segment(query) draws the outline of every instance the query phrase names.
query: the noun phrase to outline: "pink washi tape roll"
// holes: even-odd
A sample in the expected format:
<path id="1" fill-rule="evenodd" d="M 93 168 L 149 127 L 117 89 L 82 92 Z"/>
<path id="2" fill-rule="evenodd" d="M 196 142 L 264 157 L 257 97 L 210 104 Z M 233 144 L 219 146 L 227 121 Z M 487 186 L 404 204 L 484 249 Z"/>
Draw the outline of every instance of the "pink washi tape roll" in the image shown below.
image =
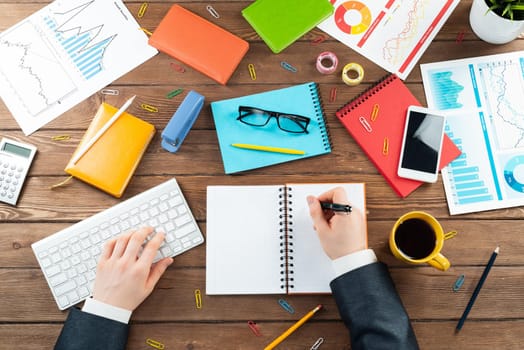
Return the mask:
<path id="1" fill-rule="evenodd" d="M 321 53 L 320 53 L 316 61 L 316 67 L 319 72 L 323 74 L 329 74 L 333 73 L 336 69 L 338 64 L 338 59 L 336 55 L 332 52 L 326 51 Z"/>

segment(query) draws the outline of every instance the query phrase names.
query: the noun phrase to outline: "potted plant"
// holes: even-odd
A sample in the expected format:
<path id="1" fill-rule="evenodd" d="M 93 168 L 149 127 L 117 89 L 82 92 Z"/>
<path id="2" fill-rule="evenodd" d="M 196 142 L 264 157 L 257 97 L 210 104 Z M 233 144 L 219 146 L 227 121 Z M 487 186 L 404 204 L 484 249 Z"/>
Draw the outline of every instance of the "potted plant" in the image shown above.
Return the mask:
<path id="1" fill-rule="evenodd" d="M 524 0 L 474 0 L 470 12 L 470 24 L 474 33 L 481 39 L 489 43 L 496 44 L 501 44 L 509 42 L 513 40 L 524 31 Z"/>

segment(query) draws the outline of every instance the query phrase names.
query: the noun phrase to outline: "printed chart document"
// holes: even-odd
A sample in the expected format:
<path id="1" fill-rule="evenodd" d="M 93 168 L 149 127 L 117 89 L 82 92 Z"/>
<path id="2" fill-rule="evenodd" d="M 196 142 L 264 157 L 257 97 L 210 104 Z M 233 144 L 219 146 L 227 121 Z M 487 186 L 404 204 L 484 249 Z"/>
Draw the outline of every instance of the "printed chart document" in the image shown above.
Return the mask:
<path id="1" fill-rule="evenodd" d="M 147 37 L 121 0 L 57 0 L 48 5 L 0 34 L 0 96 L 26 135 L 30 134 L 68 110 L 94 93 L 149 59 L 157 53 L 156 49 L 149 46 Z"/>
<path id="2" fill-rule="evenodd" d="M 335 8 L 334 14 L 318 25 L 320 29 L 390 72 L 394 73 L 403 80 L 407 77 L 442 26 L 458 4 L 460 0 L 446 0 L 442 1 L 428 0 L 414 0 L 410 1 L 396 0 L 353 1 L 341 0 L 330 0 Z"/>
<path id="3" fill-rule="evenodd" d="M 446 133 L 462 150 L 462 154 L 441 172 L 446 193 L 450 214 L 458 214 L 524 205 L 524 51 L 426 64 L 421 65 L 421 69 L 428 107 L 444 111 L 447 117 Z"/>

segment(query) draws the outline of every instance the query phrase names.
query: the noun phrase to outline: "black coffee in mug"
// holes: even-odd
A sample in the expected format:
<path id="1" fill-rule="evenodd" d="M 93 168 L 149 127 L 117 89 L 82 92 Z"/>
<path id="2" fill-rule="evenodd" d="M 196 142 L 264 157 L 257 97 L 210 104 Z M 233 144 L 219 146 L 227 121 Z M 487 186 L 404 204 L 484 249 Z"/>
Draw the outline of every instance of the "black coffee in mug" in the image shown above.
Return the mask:
<path id="1" fill-rule="evenodd" d="M 412 259 L 420 259 L 425 258 L 431 254 L 435 248 L 436 244 L 436 236 L 434 231 L 430 224 L 421 219 L 415 218 L 404 220 L 397 228 L 395 234 L 395 243 L 401 252 Z"/>

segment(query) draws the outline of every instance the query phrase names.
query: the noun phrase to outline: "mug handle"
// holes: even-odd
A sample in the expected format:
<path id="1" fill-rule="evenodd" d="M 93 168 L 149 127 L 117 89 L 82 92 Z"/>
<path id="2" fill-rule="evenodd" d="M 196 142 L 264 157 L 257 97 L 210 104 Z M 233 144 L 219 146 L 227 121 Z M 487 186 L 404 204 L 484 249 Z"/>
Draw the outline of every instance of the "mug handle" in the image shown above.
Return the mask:
<path id="1" fill-rule="evenodd" d="M 456 236 L 458 232 L 456 231 L 451 231 L 445 234 L 444 235 L 444 240 L 446 240 L 452 238 Z"/>
<path id="2" fill-rule="evenodd" d="M 434 258 L 428 261 L 428 264 L 437 269 L 442 271 L 446 271 L 450 267 L 450 263 L 448 259 L 441 254 L 439 252 Z"/>

